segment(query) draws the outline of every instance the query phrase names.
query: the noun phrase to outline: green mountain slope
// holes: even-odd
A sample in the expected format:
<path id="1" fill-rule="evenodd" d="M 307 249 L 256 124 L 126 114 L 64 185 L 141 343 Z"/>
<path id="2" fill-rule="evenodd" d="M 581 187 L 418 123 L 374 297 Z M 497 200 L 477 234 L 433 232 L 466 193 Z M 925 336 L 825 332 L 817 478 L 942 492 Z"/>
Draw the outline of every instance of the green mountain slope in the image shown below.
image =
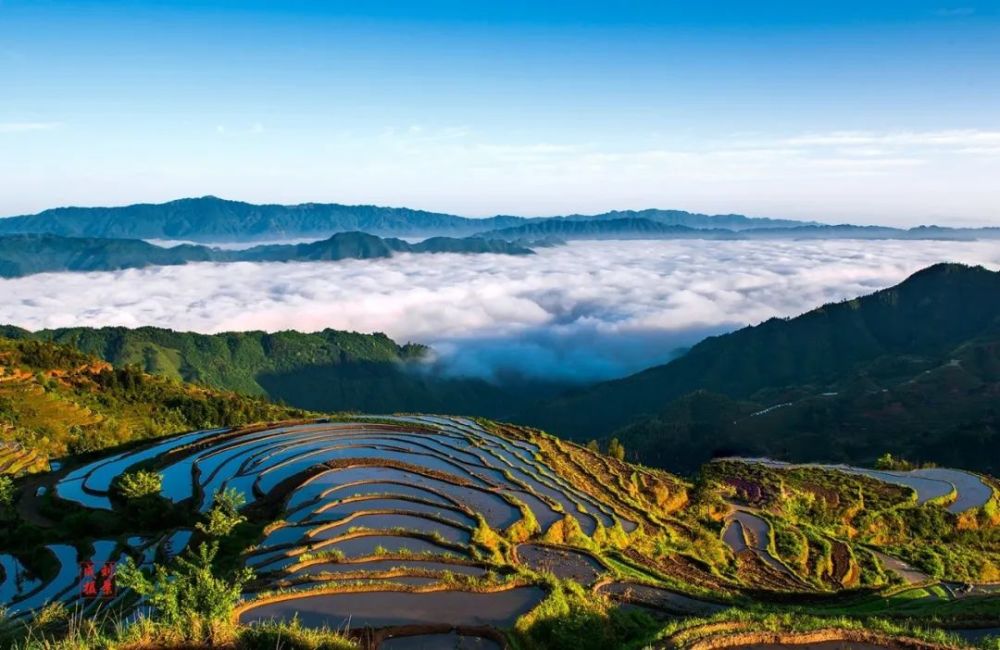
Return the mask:
<path id="1" fill-rule="evenodd" d="M 194 262 L 295 262 L 387 258 L 396 253 L 491 253 L 515 255 L 528 255 L 534 253 L 531 249 L 517 243 L 473 237 L 460 239 L 439 237 L 412 244 L 399 239 L 384 238 L 360 232 L 346 232 L 320 241 L 294 245 L 259 246 L 244 250 L 225 250 L 195 245 L 186 245 L 164 248 L 140 240 L 67 237 L 52 235 L 18 235 L 0 236 L 0 277 L 18 277 L 35 273 L 69 271 L 105 271 L 152 266 L 179 265 Z"/>
<path id="2" fill-rule="evenodd" d="M 12 443 L 50 458 L 105 448 L 132 441 L 180 431 L 305 416 L 305 411 L 272 404 L 259 398 L 187 384 L 148 374 L 134 368 L 113 368 L 107 363 L 68 346 L 42 341 L 0 337 L 0 442 Z"/>
<path id="3" fill-rule="evenodd" d="M 416 362 L 426 357 L 428 348 L 413 344 L 399 345 L 383 334 L 363 334 L 330 330 L 313 333 L 249 331 L 210 335 L 153 328 L 73 328 L 28 332 L 17 327 L 0 328 L 0 333 L 13 338 L 39 339 L 72 346 L 118 366 L 135 365 L 147 372 L 179 380 L 261 396 L 311 410 L 383 412 L 404 411 L 454 412 L 473 415 L 505 413 L 512 395 L 486 382 L 472 379 L 448 379 L 423 371 Z"/>
<path id="4" fill-rule="evenodd" d="M 717 453 L 772 453 L 780 456 L 864 460 L 881 451 L 896 449 L 923 457 L 923 450 L 946 450 L 948 436 L 964 431 L 993 441 L 999 391 L 996 351 L 1000 336 L 1000 273 L 945 263 L 918 272 L 898 286 L 850 301 L 827 305 L 790 320 L 776 319 L 726 335 L 707 339 L 676 360 L 629 377 L 577 391 L 543 403 L 522 414 L 519 420 L 577 439 L 606 436 L 618 430 L 626 445 L 647 462 L 682 462 L 690 468 Z M 975 458 L 980 442 L 962 449 L 963 466 L 984 468 L 986 460 Z M 767 413 L 749 416 L 773 406 Z"/>

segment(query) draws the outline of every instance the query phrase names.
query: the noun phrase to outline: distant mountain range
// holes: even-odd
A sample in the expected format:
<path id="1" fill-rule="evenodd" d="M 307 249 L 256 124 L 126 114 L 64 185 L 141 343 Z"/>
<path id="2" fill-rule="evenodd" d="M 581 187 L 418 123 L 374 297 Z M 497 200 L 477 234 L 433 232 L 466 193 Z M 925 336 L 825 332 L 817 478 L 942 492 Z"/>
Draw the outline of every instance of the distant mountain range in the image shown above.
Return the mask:
<path id="1" fill-rule="evenodd" d="M 225 250 L 197 245 L 180 245 L 169 248 L 160 247 L 141 240 L 70 237 L 44 234 L 0 236 L 0 277 L 18 277 L 36 273 L 67 271 L 105 271 L 152 266 L 179 265 L 194 262 L 295 262 L 385 258 L 397 253 L 495 253 L 511 255 L 530 255 L 534 250 L 517 243 L 473 237 L 459 239 L 443 237 L 432 238 L 413 244 L 394 238 L 383 238 L 360 232 L 338 233 L 326 240 L 302 244 L 258 246 L 244 250 Z"/>
<path id="2" fill-rule="evenodd" d="M 845 225 L 826 225 L 815 222 L 751 217 L 736 214 L 710 215 L 674 210 L 613 211 L 600 214 L 545 217 L 498 216 L 480 219 L 402 208 L 311 203 L 295 205 L 258 205 L 208 196 L 182 199 L 160 204 L 140 204 L 118 207 L 70 207 L 51 209 L 32 215 L 0 218 L 0 235 L 47 234 L 78 238 L 167 240 L 216 243 L 320 239 L 343 232 L 363 232 L 384 237 L 426 238 L 443 236 L 461 238 L 472 236 L 510 240 L 551 236 L 567 239 L 680 238 L 718 239 L 781 238 L 956 239 L 1000 238 L 1000 228 L 949 228 L 933 226 L 907 229 Z"/>
<path id="3" fill-rule="evenodd" d="M 557 237 L 564 240 L 602 239 L 722 239 L 727 240 L 740 239 L 744 233 L 753 231 L 738 231 L 716 228 L 694 228 L 682 225 L 671 225 L 645 218 L 628 217 L 611 219 L 580 219 L 558 218 L 528 223 L 513 227 L 482 232 L 481 236 L 493 239 L 512 240 L 539 237 Z"/>
<path id="4" fill-rule="evenodd" d="M 555 218 L 479 233 L 483 238 L 513 240 L 543 237 L 555 237 L 566 240 L 645 239 L 699 239 L 722 240 L 785 239 L 891 239 L 914 240 L 970 240 L 1000 238 L 1000 228 L 960 229 L 931 226 L 923 226 L 907 229 L 873 226 L 801 224 L 792 227 L 783 226 L 747 228 L 738 230 L 717 227 L 707 228 L 696 228 L 684 225 L 673 225 L 640 217 L 596 219 Z"/>
<path id="5" fill-rule="evenodd" d="M 941 263 L 918 272 L 899 285 L 858 299 L 823 306 L 791 320 L 777 319 L 703 341 L 675 360 L 620 380 L 605 382 L 541 402 L 514 419 L 578 440 L 616 435 L 642 462 L 692 470 L 712 456 L 733 454 L 770 455 L 786 459 L 868 462 L 885 452 L 996 473 L 1000 466 L 1000 348 L 1000 273 L 981 268 Z"/>
<path id="6" fill-rule="evenodd" d="M 182 199 L 160 204 L 139 204 L 121 207 L 57 208 L 30 215 L 0 219 L 0 234 L 52 234 L 70 237 L 185 240 L 200 242 L 233 242 L 327 237 L 338 232 L 359 231 L 382 236 L 413 237 L 447 236 L 461 237 L 548 220 L 544 217 L 499 216 L 480 219 L 401 208 L 331 204 L 259 205 L 208 197 Z M 796 221 L 746 217 L 741 215 L 706 215 L 673 210 L 616 211 L 593 216 L 575 215 L 559 218 L 566 221 L 584 221 L 644 219 L 665 225 L 738 230 L 803 225 Z"/>

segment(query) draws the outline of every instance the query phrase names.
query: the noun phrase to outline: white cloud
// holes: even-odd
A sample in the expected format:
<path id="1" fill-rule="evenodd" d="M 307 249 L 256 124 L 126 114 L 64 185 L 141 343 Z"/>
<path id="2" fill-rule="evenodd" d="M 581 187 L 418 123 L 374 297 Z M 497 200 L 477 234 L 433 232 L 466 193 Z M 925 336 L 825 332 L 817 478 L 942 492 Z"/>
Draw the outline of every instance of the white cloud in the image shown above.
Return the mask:
<path id="1" fill-rule="evenodd" d="M 874 132 L 870 131 L 836 131 L 825 133 L 809 134 L 787 138 L 780 141 L 787 145 L 799 147 L 806 146 L 817 146 L 872 145 L 896 147 L 967 147 L 985 144 L 1000 144 L 1000 130 L 954 129 L 952 130 Z"/>
<path id="2" fill-rule="evenodd" d="M 60 127 L 62 123 L 56 122 L 0 122 L 0 133 L 21 133 L 39 131 L 46 131 L 55 129 Z"/>
<path id="3" fill-rule="evenodd" d="M 265 129 L 264 125 L 260 122 L 254 122 L 245 127 L 231 128 L 224 124 L 216 124 L 215 129 L 216 133 L 220 135 L 227 136 L 258 135 L 264 133 Z"/>
<path id="4" fill-rule="evenodd" d="M 368 332 L 383 331 L 401 341 L 414 340 L 436 346 L 446 371 L 487 376 L 514 371 L 534 376 L 591 379 L 618 376 L 667 359 L 677 347 L 691 345 L 702 337 L 776 316 L 792 316 L 824 303 L 863 294 L 897 283 L 912 272 L 941 260 L 960 261 L 1000 268 L 1000 242 L 957 242 L 843 241 L 787 242 L 636 241 L 576 243 L 527 256 L 400 255 L 388 260 L 290 264 L 195 265 L 96 274 L 50 274 L 0 281 L 0 311 L 8 322 L 33 329 L 77 325 L 150 325 L 208 332 L 251 329 L 315 330 L 328 327 Z"/>

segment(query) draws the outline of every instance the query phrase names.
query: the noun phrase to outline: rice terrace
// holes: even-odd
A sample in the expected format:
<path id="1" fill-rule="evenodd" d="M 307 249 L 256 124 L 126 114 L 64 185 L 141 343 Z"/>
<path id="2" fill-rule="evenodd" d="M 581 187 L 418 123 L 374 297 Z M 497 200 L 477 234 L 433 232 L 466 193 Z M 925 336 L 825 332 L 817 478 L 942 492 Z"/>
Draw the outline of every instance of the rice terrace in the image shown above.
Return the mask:
<path id="1" fill-rule="evenodd" d="M 1000 0 L 664 0 L 505 2 L 441 0 L 0 0 L 0 650 L 1000 650 Z"/>
<path id="2" fill-rule="evenodd" d="M 991 478 L 941 469 L 907 472 L 729 458 L 710 462 L 693 482 L 656 470 L 630 464 L 528 428 L 465 418 L 395 415 L 341 417 L 199 431 L 160 439 L 28 476 L 34 492 L 22 495 L 16 507 L 35 522 L 38 548 L 1 554 L 7 631 L 65 615 L 78 627 L 103 617 L 132 622 L 162 615 L 171 585 L 183 580 L 164 569 L 179 560 L 193 572 L 207 559 L 229 569 L 233 599 L 226 614 L 246 638 L 269 638 L 326 635 L 346 647 L 613 647 L 625 639 L 634 647 L 715 647 L 807 639 L 913 647 L 949 646 L 977 636 L 996 614 L 1000 558 L 982 549 L 1000 521 L 1000 492 Z M 80 562 L 99 568 L 113 561 L 118 585 L 108 598 L 88 597 L 80 588 Z"/>

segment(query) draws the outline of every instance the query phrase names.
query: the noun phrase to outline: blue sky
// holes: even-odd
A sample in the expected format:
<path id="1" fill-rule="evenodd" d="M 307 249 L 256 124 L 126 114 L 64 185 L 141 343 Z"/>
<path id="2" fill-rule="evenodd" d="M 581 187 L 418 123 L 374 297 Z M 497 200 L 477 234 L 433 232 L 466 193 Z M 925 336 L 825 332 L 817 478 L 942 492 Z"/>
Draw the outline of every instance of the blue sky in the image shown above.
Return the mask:
<path id="1" fill-rule="evenodd" d="M 210 194 L 253 201 L 324 201 L 402 205 L 478 216 L 500 213 L 549 214 L 655 207 L 870 223 L 1000 224 L 1000 37 L 1000 2 L 557 2 L 116 2 L 0 0 L 0 216 L 71 204 L 117 204 Z"/>

